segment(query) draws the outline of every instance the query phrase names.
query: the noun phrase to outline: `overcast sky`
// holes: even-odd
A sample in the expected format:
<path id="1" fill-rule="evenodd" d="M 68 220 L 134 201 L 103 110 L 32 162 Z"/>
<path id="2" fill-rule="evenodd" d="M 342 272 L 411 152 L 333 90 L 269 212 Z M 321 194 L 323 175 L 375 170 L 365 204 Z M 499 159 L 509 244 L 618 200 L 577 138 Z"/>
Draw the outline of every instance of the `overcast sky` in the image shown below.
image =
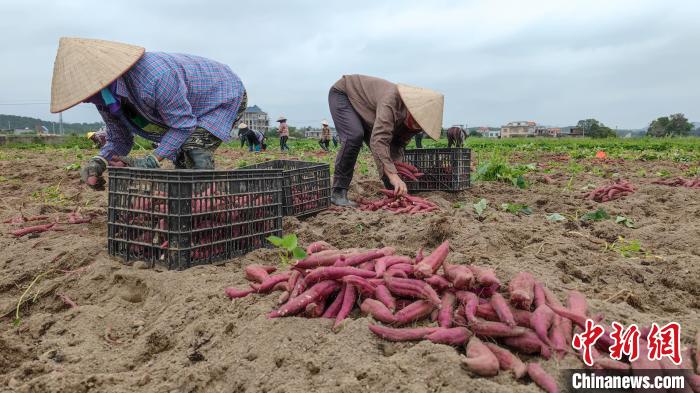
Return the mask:
<path id="1" fill-rule="evenodd" d="M 643 128 L 654 118 L 682 111 L 692 121 L 700 121 L 700 1 L 639 0 L 387 1 L 160 1 L 82 1 L 1 0 L 0 7 L 1 32 L 0 113 L 57 119 L 49 110 L 51 74 L 59 36 L 74 36 L 105 39 L 141 45 L 150 51 L 182 52 L 204 56 L 226 63 L 242 78 L 249 95 L 249 104 L 256 104 L 273 116 L 286 115 L 291 125 L 315 125 L 328 117 L 327 90 L 342 74 L 360 73 L 438 90 L 445 94 L 444 125 L 458 124 L 499 126 L 512 120 L 533 120 L 544 125 L 570 125 L 583 118 L 597 118 L 610 127 Z M 66 122 L 100 120 L 94 107 L 85 103 L 63 113 Z"/>

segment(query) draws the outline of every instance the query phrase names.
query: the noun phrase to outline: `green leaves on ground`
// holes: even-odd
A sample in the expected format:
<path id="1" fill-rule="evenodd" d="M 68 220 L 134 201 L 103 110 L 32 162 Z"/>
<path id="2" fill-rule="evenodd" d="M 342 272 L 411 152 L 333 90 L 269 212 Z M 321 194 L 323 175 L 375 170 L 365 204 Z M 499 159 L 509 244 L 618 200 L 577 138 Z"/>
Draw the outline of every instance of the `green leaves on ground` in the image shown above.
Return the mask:
<path id="1" fill-rule="evenodd" d="M 626 217 L 617 215 L 619 216 L 616 216 L 615 222 L 618 223 L 622 224 L 629 228 L 635 228 L 635 226 L 634 222 L 630 219 Z"/>
<path id="2" fill-rule="evenodd" d="M 523 174 L 536 169 L 536 165 L 534 164 L 520 165 L 514 166 L 502 159 L 494 159 L 481 163 L 477 168 L 475 176 L 475 180 L 480 181 L 494 181 L 509 182 L 518 188 L 523 189 L 527 187 L 527 184 Z"/>
<path id="3" fill-rule="evenodd" d="M 476 203 L 472 204 L 475 213 L 476 213 L 477 217 L 481 219 L 483 216 L 484 211 L 487 209 L 488 205 L 488 200 L 482 198 Z"/>
<path id="4" fill-rule="evenodd" d="M 598 210 L 584 214 L 581 219 L 584 221 L 601 221 L 606 219 L 610 219 L 610 216 L 604 209 L 600 208 Z"/>
<path id="5" fill-rule="evenodd" d="M 298 239 L 296 234 L 288 234 L 281 238 L 277 236 L 269 236 L 267 239 L 270 243 L 277 247 L 279 252 L 280 258 L 283 265 L 289 264 L 290 255 L 294 259 L 304 259 L 307 255 L 305 250 L 298 246 Z"/>
<path id="6" fill-rule="evenodd" d="M 605 251 L 612 251 L 617 252 L 624 257 L 628 258 L 635 256 L 647 256 L 650 254 L 643 249 L 639 240 L 628 240 L 621 236 L 619 236 L 617 240 L 610 244 L 606 243 L 605 247 Z"/>
<path id="7" fill-rule="evenodd" d="M 528 215 L 532 214 L 532 210 L 527 205 L 519 204 L 504 203 L 502 204 L 501 205 L 501 209 L 508 212 L 512 214 L 523 214 Z"/>

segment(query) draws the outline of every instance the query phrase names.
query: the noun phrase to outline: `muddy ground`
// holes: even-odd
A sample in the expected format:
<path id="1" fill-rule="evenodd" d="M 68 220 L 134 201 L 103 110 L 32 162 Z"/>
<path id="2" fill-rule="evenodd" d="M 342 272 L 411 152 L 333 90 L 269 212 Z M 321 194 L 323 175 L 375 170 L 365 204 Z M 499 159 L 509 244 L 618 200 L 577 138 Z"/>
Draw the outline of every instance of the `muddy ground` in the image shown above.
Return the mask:
<path id="1" fill-rule="evenodd" d="M 242 267 L 251 263 L 274 263 L 277 257 L 272 250 L 259 250 L 219 266 L 203 266 L 180 272 L 148 270 L 122 264 L 106 255 L 106 193 L 89 190 L 79 184 L 77 172 L 63 169 L 76 160 L 75 154 L 6 150 L 0 163 L 0 221 L 23 214 L 49 214 L 54 220 L 79 207 L 82 214 L 96 214 L 94 223 L 61 226 L 66 230 L 17 239 L 9 234 L 17 225 L 0 225 L 0 391 L 39 392 L 459 392 L 540 391 L 532 382 L 520 382 L 505 374 L 489 379 L 475 377 L 460 367 L 459 353 L 451 347 L 427 343 L 392 344 L 376 338 L 367 330 L 368 319 L 355 314 L 334 334 L 328 320 L 296 318 L 268 319 L 264 316 L 275 306 L 277 296 L 252 296 L 231 302 L 222 291 L 230 285 L 245 286 Z M 395 246 L 399 252 L 412 256 L 421 245 L 430 249 L 448 238 L 452 244 L 451 261 L 493 266 L 505 282 L 521 269 L 530 271 L 563 298 L 566 289 L 576 289 L 588 295 L 593 313 L 603 312 L 608 320 L 641 323 L 679 321 L 687 344 L 700 326 L 700 191 L 650 184 L 659 170 L 682 174 L 681 163 L 653 161 L 600 164 L 590 160 L 579 160 L 589 171 L 577 174 L 566 191 L 570 176 L 555 167 L 553 184 L 541 183 L 542 173 L 529 173 L 531 188 L 521 191 L 506 183 L 481 182 L 458 194 L 436 192 L 424 194 L 443 208 L 439 213 L 417 217 L 347 210 L 325 212 L 304 220 L 285 219 L 285 230 L 297 233 L 304 244 L 323 239 L 341 248 Z M 581 188 L 589 184 L 604 184 L 617 174 L 633 182 L 640 190 L 621 200 L 600 204 L 581 198 Z M 545 215 L 557 212 L 572 218 L 602 206 L 614 217 L 619 214 L 634 220 L 634 230 L 611 220 L 588 223 L 547 221 Z M 376 195 L 380 185 L 370 173 L 356 178 L 351 195 Z M 620 237 L 641 242 L 642 250 L 627 257 L 610 245 Z M 530 205 L 534 214 L 515 216 L 497 208 L 506 201 Z M 542 364 L 552 373 L 580 365 L 571 355 L 562 361 L 552 359 Z M 470 205 L 483 197 L 490 201 L 484 218 L 479 221 Z M 219 167 L 229 167 L 246 152 L 225 150 Z M 17 302 L 34 279 L 20 312 L 19 324 L 13 324 Z M 70 309 L 57 295 L 69 296 L 79 307 Z M 546 167 L 558 161 L 543 155 L 537 162 Z"/>

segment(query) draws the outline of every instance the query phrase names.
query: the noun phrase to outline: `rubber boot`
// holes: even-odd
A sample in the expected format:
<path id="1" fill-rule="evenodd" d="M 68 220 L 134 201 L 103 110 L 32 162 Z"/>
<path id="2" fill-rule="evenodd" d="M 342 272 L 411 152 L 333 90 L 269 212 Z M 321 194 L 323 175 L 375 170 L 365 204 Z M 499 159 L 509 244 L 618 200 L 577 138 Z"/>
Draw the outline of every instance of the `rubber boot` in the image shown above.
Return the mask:
<path id="1" fill-rule="evenodd" d="M 350 207 L 357 208 L 358 204 L 352 201 L 347 198 L 347 189 L 334 188 L 331 195 L 331 203 L 337 206 Z"/>

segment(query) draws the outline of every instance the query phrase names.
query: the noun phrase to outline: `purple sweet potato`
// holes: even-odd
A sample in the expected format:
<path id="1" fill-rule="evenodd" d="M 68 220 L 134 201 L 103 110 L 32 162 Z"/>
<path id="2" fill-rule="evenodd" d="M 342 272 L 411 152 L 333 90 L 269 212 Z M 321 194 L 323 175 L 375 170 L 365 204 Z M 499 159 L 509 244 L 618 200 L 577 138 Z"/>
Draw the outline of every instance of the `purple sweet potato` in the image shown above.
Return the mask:
<path id="1" fill-rule="evenodd" d="M 415 265 L 415 274 L 417 278 L 423 278 L 428 277 L 435 273 L 440 267 L 446 258 L 449 252 L 449 241 L 446 240 L 440 245 L 429 255 L 423 258 L 420 262 Z"/>
<path id="2" fill-rule="evenodd" d="M 472 334 L 467 328 L 463 327 L 455 327 L 453 328 L 441 328 L 430 334 L 425 337 L 428 340 L 434 343 L 439 344 L 458 346 L 464 345 L 470 338 Z"/>
<path id="3" fill-rule="evenodd" d="M 552 325 L 555 315 L 553 311 L 545 304 L 544 304 L 537 307 L 531 315 L 530 320 L 530 325 L 536 333 L 540 339 L 546 344 L 551 346 L 548 336 L 549 329 Z"/>
<path id="4" fill-rule="evenodd" d="M 249 265 L 245 267 L 245 276 L 247 280 L 256 282 L 261 283 L 268 278 L 270 273 L 274 272 L 277 268 L 270 266 L 265 266 L 253 264 L 254 265 Z"/>
<path id="5" fill-rule="evenodd" d="M 277 310 L 272 311 L 269 315 L 269 318 L 283 317 L 288 315 L 292 315 L 304 310 L 307 305 L 318 300 L 324 299 L 325 297 L 329 295 L 338 288 L 338 284 L 334 281 L 327 280 L 316 284 L 295 298 L 291 299 Z"/>
<path id="6" fill-rule="evenodd" d="M 312 270 L 305 276 L 304 281 L 305 285 L 309 286 L 317 282 L 328 280 L 337 280 L 350 275 L 366 278 L 370 278 L 375 277 L 375 272 L 353 267 L 340 267 L 332 266 L 330 267 L 319 267 Z"/>
<path id="7" fill-rule="evenodd" d="M 326 250 L 330 250 L 334 249 L 334 247 L 328 243 L 324 241 L 317 241 L 312 243 L 307 246 L 306 251 L 307 255 L 311 255 L 318 252 Z"/>
<path id="8" fill-rule="evenodd" d="M 389 341 L 401 342 L 402 341 L 416 341 L 423 340 L 428 335 L 439 329 L 440 328 L 392 328 L 373 324 L 369 324 L 369 328 L 373 333 L 382 338 Z"/>
<path id="9" fill-rule="evenodd" d="M 341 256 L 350 255 L 357 252 L 356 251 L 342 250 L 325 250 L 308 256 L 305 258 L 296 262 L 294 265 L 295 268 L 302 269 L 311 269 L 323 266 L 330 266 L 334 264 Z"/>
<path id="10" fill-rule="evenodd" d="M 508 289 L 510 296 L 510 301 L 515 307 L 526 310 L 530 310 L 534 297 L 535 278 L 529 272 L 520 272 L 509 282 Z"/>
<path id="11" fill-rule="evenodd" d="M 359 290 L 362 295 L 368 297 L 374 296 L 376 288 L 371 282 L 364 278 L 353 275 L 343 276 L 342 280 L 343 282 L 353 286 L 358 290 Z"/>
<path id="12" fill-rule="evenodd" d="M 399 296 L 425 299 L 431 301 L 434 305 L 439 306 L 441 301 L 434 289 L 427 283 L 421 280 L 408 279 L 390 276 L 386 276 L 385 279 L 386 287 L 394 294 Z"/>
<path id="13" fill-rule="evenodd" d="M 559 391 L 557 384 L 555 379 L 543 369 L 539 363 L 529 363 L 527 367 L 527 372 L 530 378 L 539 386 L 544 390 L 549 393 L 558 393 Z"/>
<path id="14" fill-rule="evenodd" d="M 450 328 L 452 325 L 452 320 L 454 308 L 454 304 L 456 299 L 454 294 L 450 292 L 444 292 L 441 303 L 441 307 L 438 314 L 438 325 L 443 328 Z"/>
<path id="15" fill-rule="evenodd" d="M 503 343 L 512 348 L 524 354 L 542 354 L 545 358 L 549 358 L 551 354 L 547 345 L 542 342 L 534 331 L 527 329 L 526 328 L 524 333 L 517 336 L 504 338 Z"/>
<path id="16" fill-rule="evenodd" d="M 357 292 L 355 286 L 347 284 L 344 291 L 343 296 L 343 301 L 341 306 L 336 317 L 335 322 L 333 327 L 334 331 L 349 314 L 354 306 L 357 298 Z"/>
<path id="17" fill-rule="evenodd" d="M 381 284 L 376 287 L 375 291 L 375 295 L 376 299 L 383 303 L 390 311 L 394 312 L 396 309 L 396 301 L 395 299 L 385 285 Z"/>
<path id="18" fill-rule="evenodd" d="M 385 323 L 389 324 L 394 323 L 396 319 L 390 310 L 381 302 L 375 299 L 367 298 L 362 303 L 360 307 L 362 312 L 371 316 L 376 320 Z"/>
<path id="19" fill-rule="evenodd" d="M 435 307 L 431 302 L 424 300 L 418 300 L 405 307 L 400 310 L 394 315 L 397 324 L 403 325 L 420 320 L 431 314 Z"/>
<path id="20" fill-rule="evenodd" d="M 467 266 L 455 264 L 449 264 L 446 260 L 443 264 L 443 269 L 445 273 L 446 278 L 451 282 L 454 288 L 460 290 L 464 290 L 468 289 L 472 287 L 474 283 L 474 275 L 470 269 Z"/>
<path id="21" fill-rule="evenodd" d="M 483 287 L 489 287 L 493 286 L 500 287 L 501 283 L 496 276 L 494 271 L 492 268 L 469 265 L 469 269 L 471 270 L 474 275 L 476 284 L 477 284 Z"/>
<path id="22" fill-rule="evenodd" d="M 512 371 L 516 379 L 520 379 L 527 374 L 527 366 L 515 355 L 507 349 L 501 347 L 493 343 L 486 342 L 484 343 L 498 359 L 499 365 L 501 370 L 508 370 Z"/>
<path id="23" fill-rule="evenodd" d="M 249 295 L 250 294 L 255 292 L 255 290 L 251 288 L 249 289 L 239 289 L 231 287 L 225 289 L 225 293 L 228 297 L 232 299 L 245 297 Z"/>
<path id="24" fill-rule="evenodd" d="M 512 337 L 521 335 L 526 333 L 528 329 L 516 326 L 510 326 L 502 322 L 488 321 L 476 319 L 469 323 L 469 327 L 477 336 L 484 337 Z"/>
<path id="25" fill-rule="evenodd" d="M 333 301 L 325 310 L 322 316 L 324 318 L 335 319 L 342 306 L 344 298 L 344 294 L 348 284 L 343 284 L 340 290 Z"/>
<path id="26" fill-rule="evenodd" d="M 558 315 L 553 315 L 552 322 L 552 326 L 548 338 L 549 342 L 553 349 L 561 360 L 564 356 L 568 350 L 568 346 L 571 341 L 566 338 L 564 330 L 563 323 L 564 319 Z"/>
<path id="27" fill-rule="evenodd" d="M 546 304 L 546 297 L 545 292 L 543 286 L 543 284 L 538 281 L 536 281 L 533 289 L 534 303 L 535 307 L 537 307 L 543 304 Z"/>
<path id="28" fill-rule="evenodd" d="M 451 282 L 442 276 L 437 274 L 433 274 L 433 275 L 423 279 L 437 291 L 440 292 L 444 291 L 452 286 Z"/>
<path id="29" fill-rule="evenodd" d="M 293 271 L 288 271 L 277 274 L 268 276 L 261 284 L 250 284 L 255 289 L 257 293 L 269 293 L 274 289 L 277 284 L 282 283 L 286 283 L 289 279 Z"/>
<path id="30" fill-rule="evenodd" d="M 478 338 L 472 337 L 467 345 L 466 352 L 466 357 L 461 358 L 463 364 L 471 371 L 478 375 L 488 377 L 494 376 L 498 374 L 499 366 L 499 361 L 489 348 L 482 343 Z"/>
<path id="31" fill-rule="evenodd" d="M 395 249 L 391 247 L 380 249 L 367 251 L 363 253 L 358 253 L 353 255 L 347 256 L 338 260 L 334 264 L 334 266 L 341 267 L 355 266 L 368 261 L 374 260 L 378 258 L 384 257 L 388 255 L 392 255 L 395 251 Z"/>
<path id="32" fill-rule="evenodd" d="M 511 326 L 515 326 L 516 324 L 513 314 L 510 308 L 504 298 L 498 293 L 494 293 L 490 300 L 490 303 L 499 318 L 499 320 Z"/>
<path id="33" fill-rule="evenodd" d="M 582 315 L 588 315 L 588 307 L 587 302 L 585 297 L 582 293 L 572 290 L 568 292 L 567 299 L 568 309 L 575 313 Z"/>

